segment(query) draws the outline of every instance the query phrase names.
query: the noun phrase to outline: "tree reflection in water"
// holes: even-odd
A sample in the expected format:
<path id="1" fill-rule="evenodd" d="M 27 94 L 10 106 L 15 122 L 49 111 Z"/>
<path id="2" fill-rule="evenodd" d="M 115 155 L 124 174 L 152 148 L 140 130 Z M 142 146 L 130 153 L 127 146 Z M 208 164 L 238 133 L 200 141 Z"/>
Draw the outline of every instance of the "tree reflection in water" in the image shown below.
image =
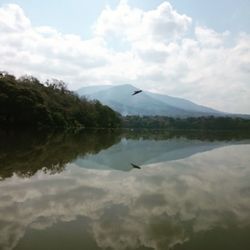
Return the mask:
<path id="1" fill-rule="evenodd" d="M 67 134 L 26 134 L 2 136 L 0 153 L 1 157 L 1 176 L 5 179 L 0 182 L 0 248 L 5 250 L 50 249 L 66 250 L 71 249 L 125 249 L 155 250 L 178 249 L 245 249 L 249 246 L 250 218 L 250 166 L 250 144 L 248 139 L 240 140 L 228 136 L 202 135 L 202 140 L 197 133 L 187 135 L 180 133 L 106 131 L 101 130 Z M 130 161 L 126 155 L 145 159 L 151 152 L 156 157 L 140 171 L 121 171 L 80 168 L 76 163 L 78 158 L 92 159 L 99 155 L 110 155 L 109 159 L 113 160 L 118 154 L 120 161 Z M 175 160 L 165 161 L 162 152 L 168 151 L 166 145 L 175 150 Z M 139 145 L 143 151 L 130 150 L 126 145 Z M 205 150 L 192 151 L 194 145 L 205 146 Z M 180 158 L 180 151 L 188 151 L 186 158 Z M 120 145 L 126 154 L 122 159 L 119 149 Z M 150 147 L 151 142 L 155 145 L 156 153 Z M 158 150 L 161 157 L 156 156 Z M 47 173 L 58 173 L 52 175 Z"/>
<path id="2" fill-rule="evenodd" d="M 97 154 L 100 150 L 105 149 L 118 142 L 120 139 L 116 131 L 104 130 L 89 130 L 81 133 L 48 133 L 42 132 L 10 133 L 6 134 L 6 133 L 1 134 L 0 139 L 1 143 L 0 148 L 0 174 L 1 178 L 5 178 L 10 177 L 14 173 L 20 176 L 33 176 L 37 171 L 42 169 L 44 172 L 53 173 L 63 171 L 65 165 L 79 156 L 83 157 L 87 154 Z"/>

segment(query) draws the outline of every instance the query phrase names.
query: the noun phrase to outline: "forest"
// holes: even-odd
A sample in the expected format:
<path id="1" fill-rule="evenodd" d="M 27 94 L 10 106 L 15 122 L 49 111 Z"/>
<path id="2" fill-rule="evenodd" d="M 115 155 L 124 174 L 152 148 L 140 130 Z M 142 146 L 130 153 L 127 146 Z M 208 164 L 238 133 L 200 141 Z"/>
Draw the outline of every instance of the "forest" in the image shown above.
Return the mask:
<path id="1" fill-rule="evenodd" d="M 5 128 L 21 128 L 25 127 L 42 128 L 69 128 L 74 127 L 93 128 L 115 128 L 121 126 L 121 120 L 120 115 L 107 106 L 103 105 L 97 100 L 92 101 L 85 99 L 87 98 L 77 96 L 74 92 L 68 90 L 65 83 L 63 81 L 55 80 L 48 80 L 44 83 L 41 82 L 33 76 L 23 76 L 19 78 L 5 72 L 0 72 L 0 127 Z"/>
<path id="2" fill-rule="evenodd" d="M 174 130 L 174 129 L 181 130 L 224 130 L 224 131 L 228 130 L 232 131 L 233 130 L 241 130 L 246 132 L 250 132 L 250 119 L 246 119 L 238 117 L 232 117 L 226 116 L 222 117 L 206 116 L 197 117 L 181 118 L 176 118 L 161 116 L 127 116 L 123 118 L 122 127 L 127 128 L 159 129 L 163 129 Z"/>

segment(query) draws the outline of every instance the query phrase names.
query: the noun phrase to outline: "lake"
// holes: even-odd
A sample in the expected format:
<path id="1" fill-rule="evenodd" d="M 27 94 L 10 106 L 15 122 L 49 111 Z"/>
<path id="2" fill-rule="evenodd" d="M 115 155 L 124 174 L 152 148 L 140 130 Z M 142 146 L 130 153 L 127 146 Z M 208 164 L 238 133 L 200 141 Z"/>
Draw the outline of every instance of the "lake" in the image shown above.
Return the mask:
<path id="1" fill-rule="evenodd" d="M 238 134 L 192 132 L 188 133 L 160 131 L 111 131 L 100 130 L 77 133 L 10 133 L 0 134 L 0 250 L 25 250 L 104 249 L 173 250 L 196 249 L 231 249 L 244 250 L 250 247 L 250 137 Z M 135 169 L 131 163 L 141 167 Z"/>

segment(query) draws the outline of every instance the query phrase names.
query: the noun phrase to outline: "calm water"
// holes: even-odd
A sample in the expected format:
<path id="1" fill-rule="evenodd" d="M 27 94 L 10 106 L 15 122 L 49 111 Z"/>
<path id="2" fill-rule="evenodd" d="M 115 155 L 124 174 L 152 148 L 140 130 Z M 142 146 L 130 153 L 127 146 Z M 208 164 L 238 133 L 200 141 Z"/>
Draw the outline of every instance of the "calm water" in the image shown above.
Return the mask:
<path id="1" fill-rule="evenodd" d="M 129 132 L 88 131 L 80 134 L 16 134 L 0 135 L 0 250 L 24 250 L 105 249 L 153 249 L 160 250 L 172 249 L 176 250 L 189 249 L 227 249 L 248 250 L 250 245 L 250 140 L 243 136 L 182 134 Z M 131 163 L 139 165 L 141 169 L 132 168 Z"/>

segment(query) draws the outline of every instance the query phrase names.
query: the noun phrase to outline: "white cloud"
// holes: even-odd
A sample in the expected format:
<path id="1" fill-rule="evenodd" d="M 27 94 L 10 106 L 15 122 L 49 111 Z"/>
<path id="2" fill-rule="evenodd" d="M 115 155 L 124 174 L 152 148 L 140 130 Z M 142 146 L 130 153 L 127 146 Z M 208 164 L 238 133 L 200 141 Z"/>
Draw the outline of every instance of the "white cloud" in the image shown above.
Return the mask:
<path id="1" fill-rule="evenodd" d="M 5 5 L 0 8 L 0 68 L 19 75 L 24 74 L 31 74 L 42 79 L 51 78 L 59 78 L 68 83 L 69 87 L 75 89 L 85 85 L 94 84 L 113 84 L 130 83 L 140 88 L 152 90 L 170 95 L 182 97 L 224 111 L 233 112 L 250 113 L 250 88 L 249 84 L 250 70 L 250 42 L 249 34 L 240 34 L 235 37 L 227 31 L 222 33 L 217 32 L 210 28 L 192 24 L 192 18 L 177 12 L 170 3 L 165 1 L 156 8 L 149 11 L 131 7 L 126 1 L 121 1 L 115 9 L 107 7 L 103 10 L 93 26 L 93 35 L 91 39 L 85 40 L 75 34 L 63 34 L 49 26 L 34 27 L 19 6 L 14 4 Z"/>
<path id="2" fill-rule="evenodd" d="M 224 46 L 224 37 L 225 39 L 228 34 L 229 36 L 229 32 L 225 32 L 221 34 L 216 32 L 213 30 L 208 28 L 197 26 L 195 29 L 195 35 L 197 39 L 201 46 L 214 47 Z"/>
<path id="3" fill-rule="evenodd" d="M 7 4 L 9 5 L 5 5 L 1 8 L 0 9 L 0 27 L 1 31 L 10 32 L 22 32 L 22 31 L 27 29 L 30 28 L 31 25 L 29 19 L 25 16 L 23 11 L 22 8 L 15 4 Z"/>
<path id="4" fill-rule="evenodd" d="M 144 20 L 145 23 L 147 27 L 147 30 L 151 30 L 152 35 L 155 39 L 156 40 L 168 41 L 181 35 L 188 30 L 192 20 L 191 18 L 185 15 L 181 15 L 174 10 L 170 3 L 166 2 L 163 2 L 162 4 L 158 6 L 156 10 L 150 11 L 145 13 Z"/>
<path id="5" fill-rule="evenodd" d="M 94 31 L 96 35 L 105 36 L 114 35 L 121 36 L 122 38 L 131 42 L 140 42 L 150 40 L 170 41 L 181 35 L 187 30 L 191 23 L 191 18 L 185 15 L 178 14 L 168 2 L 164 2 L 160 5 L 154 10 L 150 11 L 145 11 L 135 8 L 131 8 L 125 1 L 121 1 L 117 8 L 113 10 L 109 7 L 103 10 L 94 27 Z"/>

